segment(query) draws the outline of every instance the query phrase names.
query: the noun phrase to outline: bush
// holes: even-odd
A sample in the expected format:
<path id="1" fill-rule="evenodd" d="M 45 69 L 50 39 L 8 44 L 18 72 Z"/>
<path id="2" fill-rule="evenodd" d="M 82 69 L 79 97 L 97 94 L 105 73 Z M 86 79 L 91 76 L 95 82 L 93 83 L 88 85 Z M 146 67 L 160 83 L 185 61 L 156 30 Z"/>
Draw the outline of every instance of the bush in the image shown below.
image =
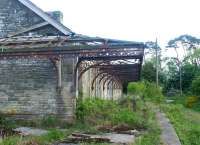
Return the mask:
<path id="1" fill-rule="evenodd" d="M 192 82 L 192 92 L 196 95 L 200 95 L 200 76 L 197 76 Z"/>
<path id="2" fill-rule="evenodd" d="M 145 128 L 147 127 L 149 114 L 148 113 L 148 109 L 144 109 L 145 107 L 146 106 L 141 107 L 139 102 L 137 110 L 137 112 L 132 111 L 132 107 L 131 109 L 129 105 L 125 105 L 133 103 L 128 101 L 131 101 L 130 97 L 126 97 L 118 103 L 119 102 L 108 100 L 103 100 L 96 98 L 88 98 L 82 101 L 81 104 L 78 104 L 76 114 L 81 116 L 77 116 L 77 119 L 84 119 L 82 120 L 78 120 L 83 123 L 93 125 L 107 125 L 116 126 L 121 124 L 125 124 L 133 128 Z"/>
<path id="3" fill-rule="evenodd" d="M 156 84 L 147 82 L 146 83 L 145 98 L 148 100 L 150 100 L 156 103 L 161 103 L 164 99 L 164 95 L 163 97 L 162 91 L 160 87 L 156 87 Z"/>
<path id="4" fill-rule="evenodd" d="M 137 128 L 144 128 L 146 127 L 145 124 L 144 116 L 141 116 L 143 115 L 135 112 L 129 111 L 131 110 L 124 108 L 126 109 L 122 109 L 120 110 L 115 114 L 113 116 L 113 121 L 114 125 L 122 124 L 126 124 L 130 126 L 130 127 Z"/>
<path id="5" fill-rule="evenodd" d="M 117 107 L 119 107 L 117 103 L 118 102 L 108 100 L 104 100 L 96 98 L 88 98 L 82 101 L 77 104 L 76 115 L 76 119 L 77 117 L 78 121 L 84 122 L 82 123 L 88 122 L 96 124 L 95 120 L 110 120 L 112 118 L 112 114 L 117 112 L 119 108 Z"/>
<path id="6" fill-rule="evenodd" d="M 198 112 L 200 112 L 200 101 L 199 101 L 193 105 L 192 109 Z"/>
<path id="7" fill-rule="evenodd" d="M 186 107 L 191 108 L 198 102 L 198 97 L 196 96 L 191 96 L 187 98 L 186 99 L 186 104 L 185 102 Z"/>
<path id="8" fill-rule="evenodd" d="M 133 97 L 129 96 L 128 96 L 121 98 L 119 101 L 119 105 L 123 106 L 121 107 L 126 107 L 130 109 L 130 111 L 133 107 Z"/>
<path id="9" fill-rule="evenodd" d="M 45 116 L 41 121 L 41 126 L 46 128 L 47 127 L 52 127 L 50 128 L 60 126 L 61 121 L 57 118 L 54 116 Z"/>
<path id="10" fill-rule="evenodd" d="M 48 134 L 43 136 L 42 138 L 43 138 L 47 141 L 49 142 L 56 141 L 60 140 L 65 138 L 65 133 L 59 130 L 55 129 L 51 130 Z"/>
<path id="11" fill-rule="evenodd" d="M 128 86 L 128 93 L 134 95 L 136 95 L 142 97 L 143 96 L 146 89 L 146 84 L 143 82 L 131 82 L 133 83 L 129 83 Z"/>
<path id="12" fill-rule="evenodd" d="M 150 100 L 154 102 L 159 103 L 162 101 L 163 101 L 164 97 L 162 93 L 162 91 L 160 87 L 155 87 L 157 86 L 153 83 L 152 83 L 145 81 L 146 82 L 130 83 L 129 82 L 128 89 L 128 93 L 130 94 L 139 96 L 139 97 L 144 99 L 146 100 Z"/>
<path id="13" fill-rule="evenodd" d="M 14 121 L 10 119 L 5 115 L 1 113 L 0 114 L 0 129 L 3 129 L 9 131 L 7 132 L 12 131 L 13 128 L 15 128 L 15 121 Z"/>

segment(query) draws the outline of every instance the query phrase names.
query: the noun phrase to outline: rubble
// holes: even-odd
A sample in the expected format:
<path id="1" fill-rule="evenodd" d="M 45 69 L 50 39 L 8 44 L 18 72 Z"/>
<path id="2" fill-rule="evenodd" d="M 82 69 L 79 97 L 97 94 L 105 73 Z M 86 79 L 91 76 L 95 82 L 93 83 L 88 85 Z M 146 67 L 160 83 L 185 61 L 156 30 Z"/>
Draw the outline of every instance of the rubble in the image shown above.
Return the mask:
<path id="1" fill-rule="evenodd" d="M 40 129 L 36 129 L 25 127 L 20 127 L 13 130 L 14 131 L 20 135 L 25 136 L 33 135 L 34 136 L 40 136 L 48 133 L 48 131 Z"/>
<path id="2" fill-rule="evenodd" d="M 68 142 L 64 142 L 67 143 L 72 143 L 87 142 L 100 143 L 123 144 L 128 144 L 126 145 L 134 143 L 135 137 L 134 135 L 125 134 L 111 133 L 107 133 L 100 135 L 94 135 L 78 133 L 74 133 L 67 139 L 69 139 Z"/>

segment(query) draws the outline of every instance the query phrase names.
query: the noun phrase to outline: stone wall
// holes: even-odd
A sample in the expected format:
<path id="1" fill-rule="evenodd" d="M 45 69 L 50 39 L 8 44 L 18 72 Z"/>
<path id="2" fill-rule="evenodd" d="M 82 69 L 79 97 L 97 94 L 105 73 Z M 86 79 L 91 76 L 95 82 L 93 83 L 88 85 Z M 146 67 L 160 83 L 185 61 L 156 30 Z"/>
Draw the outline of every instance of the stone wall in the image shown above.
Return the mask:
<path id="1" fill-rule="evenodd" d="M 62 86 L 58 86 L 58 71 L 56 67 L 55 62 L 49 59 L 45 58 L 22 58 L 15 58 L 0 60 L 0 112 L 20 117 L 26 118 L 38 117 L 46 115 L 55 115 L 64 119 L 69 120 L 73 119 L 74 114 L 75 98 L 74 75 L 74 58 L 65 58 L 61 60 L 61 71 Z M 26 7 L 17 0 L 0 0 L 0 37 L 4 37 L 30 27 L 37 24 L 45 22 L 42 18 L 28 8 Z M 51 25 L 48 25 L 35 30 L 31 32 L 31 35 L 41 35 L 45 36 L 48 35 L 53 36 L 64 35 Z M 62 12 L 50 12 L 49 15 L 58 21 L 62 21 Z M 24 36 L 30 35 L 29 31 L 28 33 L 20 34 Z"/>
<path id="2" fill-rule="evenodd" d="M 0 112 L 21 117 L 37 117 L 47 115 L 56 115 L 63 118 L 63 119 L 70 120 L 73 118 L 74 112 L 73 112 L 75 93 L 73 79 L 73 59 L 62 59 L 62 87 L 60 88 L 57 87 L 57 71 L 54 63 L 49 59 L 30 58 L 28 59 L 18 59 L 0 60 Z"/>

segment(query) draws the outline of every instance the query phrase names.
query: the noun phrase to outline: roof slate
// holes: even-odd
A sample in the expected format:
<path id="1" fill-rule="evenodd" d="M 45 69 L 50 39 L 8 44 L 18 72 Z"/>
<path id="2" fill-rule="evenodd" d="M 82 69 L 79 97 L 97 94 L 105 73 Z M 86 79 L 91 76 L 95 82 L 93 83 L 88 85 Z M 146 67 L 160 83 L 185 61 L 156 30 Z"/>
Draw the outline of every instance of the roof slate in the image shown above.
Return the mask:
<path id="1" fill-rule="evenodd" d="M 72 35 L 75 33 L 73 32 L 68 28 L 66 27 L 61 23 L 57 21 L 52 18 L 41 9 L 31 2 L 32 1 L 26 0 L 17 0 L 29 9 L 35 13 L 43 19 L 54 27 L 65 35 Z"/>

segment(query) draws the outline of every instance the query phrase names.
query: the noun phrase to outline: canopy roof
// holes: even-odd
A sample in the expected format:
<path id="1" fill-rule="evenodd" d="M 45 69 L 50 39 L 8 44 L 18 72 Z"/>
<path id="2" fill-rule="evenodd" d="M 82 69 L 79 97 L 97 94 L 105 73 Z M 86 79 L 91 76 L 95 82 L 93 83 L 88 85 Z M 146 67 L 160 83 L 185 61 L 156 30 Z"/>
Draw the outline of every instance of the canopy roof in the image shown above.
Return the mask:
<path id="1" fill-rule="evenodd" d="M 79 80 L 85 72 L 91 68 L 96 68 L 98 71 L 98 75 L 93 79 L 97 79 L 97 77 L 110 77 L 106 80 L 114 80 L 122 84 L 130 82 L 139 80 L 145 45 L 143 43 L 127 41 L 108 39 L 100 38 L 82 37 L 77 35 L 73 37 L 62 36 L 34 37 L 16 37 L 0 39 L 0 47 L 1 49 L 0 58 L 6 59 L 4 58 L 23 57 L 47 57 L 51 58 L 60 57 L 75 57 L 80 58 L 76 69 L 80 69 L 79 74 Z"/>

